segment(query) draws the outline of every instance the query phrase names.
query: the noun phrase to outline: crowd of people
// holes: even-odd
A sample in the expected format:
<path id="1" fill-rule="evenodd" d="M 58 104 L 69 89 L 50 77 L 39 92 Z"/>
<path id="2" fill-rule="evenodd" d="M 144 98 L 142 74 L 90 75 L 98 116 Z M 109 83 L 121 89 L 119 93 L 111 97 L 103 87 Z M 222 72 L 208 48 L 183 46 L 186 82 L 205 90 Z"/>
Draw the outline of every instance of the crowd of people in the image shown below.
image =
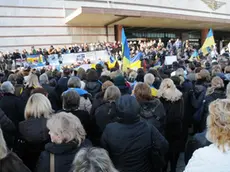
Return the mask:
<path id="1" fill-rule="evenodd" d="M 153 68 L 153 63 L 148 63 L 148 67 L 135 70 L 129 69 L 125 72 L 121 72 L 119 64 L 110 69 L 98 63 L 95 67 L 86 71 L 82 68 L 75 70 L 64 67 L 63 71 L 44 69 L 39 70 L 27 68 L 23 70 L 17 70 L 13 72 L 7 70 L 1 75 L 0 104 L 0 172 L 67 172 L 71 171 L 76 172 L 168 172 L 176 172 L 179 157 L 181 152 L 185 153 L 184 159 L 186 165 L 185 172 L 222 171 L 229 171 L 230 141 L 230 99 L 230 60 L 221 58 L 216 60 L 201 62 L 195 60 L 191 63 L 182 56 L 170 66 L 162 66 L 158 68 Z M 151 53 L 155 50 L 155 42 L 148 42 L 137 48 L 132 42 L 130 46 L 132 52 L 139 48 L 145 50 L 145 44 L 149 44 Z M 176 49 L 180 51 L 181 41 L 177 40 L 171 47 L 178 45 Z M 158 43 L 156 48 L 160 51 L 165 49 L 163 43 Z M 157 57 L 163 61 L 163 56 Z"/>

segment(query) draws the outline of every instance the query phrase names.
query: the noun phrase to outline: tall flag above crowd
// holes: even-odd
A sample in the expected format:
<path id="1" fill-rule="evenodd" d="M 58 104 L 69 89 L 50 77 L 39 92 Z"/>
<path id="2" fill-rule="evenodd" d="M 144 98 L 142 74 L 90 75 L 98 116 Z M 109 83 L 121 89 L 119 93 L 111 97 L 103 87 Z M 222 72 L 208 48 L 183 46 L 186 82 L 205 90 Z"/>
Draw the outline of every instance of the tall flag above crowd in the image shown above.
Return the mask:
<path id="1" fill-rule="evenodd" d="M 125 33 L 124 28 L 122 30 L 122 52 L 123 62 L 123 66 L 122 70 L 125 71 L 128 69 L 126 68 L 137 69 L 141 67 L 141 63 L 140 59 L 142 55 L 143 54 L 139 52 L 138 54 L 131 58 L 130 55 L 130 51 L 129 47 Z"/>
<path id="2" fill-rule="evenodd" d="M 202 47 L 201 48 L 201 52 L 204 54 L 202 55 L 206 55 L 211 52 L 212 46 L 216 45 L 215 44 L 215 41 L 212 29 L 210 29 L 208 33 L 205 41 Z"/>

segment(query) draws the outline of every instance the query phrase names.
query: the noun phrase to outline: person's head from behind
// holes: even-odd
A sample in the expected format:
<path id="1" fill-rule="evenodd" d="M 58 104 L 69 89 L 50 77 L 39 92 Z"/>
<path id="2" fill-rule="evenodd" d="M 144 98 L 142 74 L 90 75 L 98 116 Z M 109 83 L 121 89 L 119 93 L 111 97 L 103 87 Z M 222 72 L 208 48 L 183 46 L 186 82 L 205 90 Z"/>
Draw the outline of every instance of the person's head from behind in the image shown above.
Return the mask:
<path id="1" fill-rule="evenodd" d="M 73 162 L 73 172 L 118 172 L 114 167 L 114 166 L 106 150 L 99 148 L 92 147 L 90 148 L 83 148 L 77 153 Z"/>
<path id="2" fill-rule="evenodd" d="M 93 81 L 97 81 L 98 79 L 98 75 L 96 71 L 97 70 L 92 69 L 91 68 L 87 74 L 87 79 L 86 77 L 87 81 L 92 82 Z"/>
<path id="3" fill-rule="evenodd" d="M 79 68 L 77 72 L 77 76 L 81 79 L 79 80 L 85 80 L 86 78 L 86 72 L 83 68 Z"/>
<path id="4" fill-rule="evenodd" d="M 67 85 L 69 89 L 70 88 L 81 88 L 81 80 L 77 77 L 71 77 L 68 81 Z"/>
<path id="5" fill-rule="evenodd" d="M 138 102 L 144 101 L 148 101 L 153 99 L 151 89 L 149 85 L 145 83 L 137 83 L 134 88 L 134 94 Z"/>
<path id="6" fill-rule="evenodd" d="M 109 86 L 105 91 L 103 100 L 104 99 L 106 101 L 115 101 L 119 98 L 121 97 L 121 93 L 118 87 L 114 86 Z"/>
<path id="7" fill-rule="evenodd" d="M 131 71 L 129 74 L 128 82 L 129 81 L 130 82 L 134 82 L 135 81 L 137 76 L 137 72 L 135 71 Z"/>
<path id="8" fill-rule="evenodd" d="M 102 86 L 102 92 L 105 92 L 107 88 L 114 85 L 114 83 L 110 81 L 107 81 L 103 83 Z"/>
<path id="9" fill-rule="evenodd" d="M 58 144 L 73 142 L 75 142 L 79 147 L 81 144 L 85 139 L 86 135 L 86 133 L 79 119 L 71 113 L 62 112 L 52 116 L 47 122 L 47 127 L 49 130 L 49 132 L 51 139 L 52 142 Z"/>
<path id="10" fill-rule="evenodd" d="M 15 92 L 15 88 L 14 87 L 10 81 L 8 81 L 4 82 L 1 86 L 1 90 L 4 92 L 2 93 L 7 93 L 14 94 Z"/>
<path id="11" fill-rule="evenodd" d="M 40 93 L 36 93 L 32 95 L 31 95 L 27 102 L 25 109 L 25 119 L 34 118 L 39 118 L 43 117 L 46 118 L 50 118 L 50 117 L 53 112 L 52 107 L 50 102 L 46 96 Z"/>
<path id="12" fill-rule="evenodd" d="M 145 73 L 144 79 L 144 83 L 145 83 L 150 86 L 152 86 L 155 80 L 155 78 L 153 74 L 149 73 L 147 73 L 146 75 Z"/>
<path id="13" fill-rule="evenodd" d="M 16 83 L 16 74 L 10 74 L 7 80 L 8 81 L 9 81 L 14 85 L 16 85 L 17 81 Z"/>
<path id="14" fill-rule="evenodd" d="M 74 111 L 78 109 L 79 107 L 80 101 L 80 97 L 78 93 L 76 91 L 72 90 L 67 90 L 69 91 L 64 92 L 62 96 L 62 105 L 64 110 L 67 111 Z"/>
<path id="15" fill-rule="evenodd" d="M 16 83 L 20 85 L 22 85 L 24 82 L 24 78 L 22 74 L 17 74 L 16 79 Z"/>
<path id="16" fill-rule="evenodd" d="M 230 66 L 226 66 L 224 70 L 224 73 L 229 74 L 230 72 Z"/>
<path id="17" fill-rule="evenodd" d="M 6 143 L 3 136 L 3 133 L 0 127 L 0 160 L 1 160 L 6 157 L 8 152 L 7 149 Z"/>
<path id="18" fill-rule="evenodd" d="M 54 78 L 49 81 L 49 85 L 52 87 L 56 87 L 57 83 L 57 82 Z"/>
<path id="19" fill-rule="evenodd" d="M 216 145 L 220 149 L 223 151 L 226 151 L 225 146 L 229 146 L 230 144 L 230 100 L 228 99 L 217 99 L 209 105 L 209 115 L 207 119 L 207 132 L 206 136 L 209 141 Z"/>
<path id="20" fill-rule="evenodd" d="M 203 69 L 198 73 L 197 78 L 197 80 L 207 81 L 206 82 L 210 81 L 211 76 L 210 75 L 209 71 L 205 69 Z"/>
<path id="21" fill-rule="evenodd" d="M 176 86 L 172 80 L 173 79 L 164 79 L 162 82 L 158 91 L 158 96 L 159 98 L 163 98 L 169 101 L 174 102 L 179 100 L 180 99 L 181 99 L 182 94 L 176 87 Z"/>
<path id="22" fill-rule="evenodd" d="M 49 79 L 47 74 L 45 73 L 43 73 L 43 74 L 39 76 L 40 85 L 41 83 L 42 85 L 45 84 L 49 84 Z"/>
<path id="23" fill-rule="evenodd" d="M 39 82 L 38 77 L 36 74 L 30 73 L 26 82 L 26 87 L 30 88 L 34 88 L 41 87 Z"/>
<path id="24" fill-rule="evenodd" d="M 63 73 L 64 77 L 68 77 L 70 75 L 71 71 L 70 69 L 66 68 L 63 70 Z"/>

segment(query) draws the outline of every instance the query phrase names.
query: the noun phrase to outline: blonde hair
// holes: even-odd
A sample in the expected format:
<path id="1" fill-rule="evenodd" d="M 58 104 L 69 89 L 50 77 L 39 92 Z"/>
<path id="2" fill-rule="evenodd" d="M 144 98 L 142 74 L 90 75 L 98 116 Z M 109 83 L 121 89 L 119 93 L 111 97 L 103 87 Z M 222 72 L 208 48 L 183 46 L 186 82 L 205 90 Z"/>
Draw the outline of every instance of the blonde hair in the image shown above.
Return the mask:
<path id="1" fill-rule="evenodd" d="M 54 115 L 47 121 L 47 127 L 50 131 L 56 135 L 61 137 L 62 141 L 63 142 L 67 143 L 71 141 L 74 141 L 78 143 L 78 145 L 79 147 L 84 140 L 85 140 L 86 134 L 85 130 L 82 125 L 79 119 L 71 113 L 62 112 Z"/>
<path id="2" fill-rule="evenodd" d="M 230 100 L 228 99 L 217 99 L 210 104 L 209 109 L 209 115 L 207 119 L 207 131 L 206 138 L 211 142 L 218 146 L 218 148 L 223 150 L 225 153 L 225 149 L 226 143 L 229 147 L 230 145 Z"/>
<path id="3" fill-rule="evenodd" d="M 185 73 L 184 75 L 184 69 L 182 68 L 180 68 L 176 70 L 176 74 L 174 74 L 180 78 L 180 84 L 184 83 L 185 79 L 184 78 Z"/>
<path id="4" fill-rule="evenodd" d="M 160 99 L 161 97 L 169 101 L 174 102 L 180 100 L 182 96 L 182 93 L 177 89 L 175 85 L 171 79 L 164 79 L 161 84 L 157 95 Z"/>
<path id="5" fill-rule="evenodd" d="M 1 128 L 0 129 L 0 160 L 6 157 L 8 152 L 7 149 L 6 142 L 5 142 Z"/>
<path id="6" fill-rule="evenodd" d="M 224 83 L 222 79 L 219 77 L 217 76 L 213 78 L 211 82 L 211 87 L 208 88 L 206 94 L 206 95 L 210 95 L 211 94 L 215 91 L 215 89 L 219 88 L 223 88 L 224 87 Z"/>
<path id="7" fill-rule="evenodd" d="M 41 86 L 39 82 L 38 77 L 36 74 L 30 73 L 26 82 L 25 86 L 29 88 L 34 88 L 41 87 Z"/>
<path id="8" fill-rule="evenodd" d="M 226 66 L 224 70 L 225 73 L 230 73 L 230 66 Z"/>
<path id="9" fill-rule="evenodd" d="M 48 119 L 53 112 L 50 101 L 49 101 L 47 97 L 40 93 L 36 93 L 32 95 L 31 94 L 30 98 L 29 98 L 25 108 L 25 119 L 28 119 L 30 117 L 40 118 L 42 116 Z"/>

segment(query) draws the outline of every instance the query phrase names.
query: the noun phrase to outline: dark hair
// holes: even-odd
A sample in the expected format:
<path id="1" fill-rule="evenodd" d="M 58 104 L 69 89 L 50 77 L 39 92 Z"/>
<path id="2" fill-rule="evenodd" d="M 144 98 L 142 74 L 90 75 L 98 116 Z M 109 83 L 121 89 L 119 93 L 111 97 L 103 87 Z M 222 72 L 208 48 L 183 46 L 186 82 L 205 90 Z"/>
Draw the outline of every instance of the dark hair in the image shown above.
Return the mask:
<path id="1" fill-rule="evenodd" d="M 103 83 L 107 81 L 111 81 L 111 78 L 108 76 L 102 75 L 104 76 L 102 76 L 98 79 Z"/>
<path id="2" fill-rule="evenodd" d="M 49 85 L 53 87 L 56 87 L 57 83 L 57 82 L 54 78 L 49 81 Z"/>
<path id="3" fill-rule="evenodd" d="M 172 76 L 171 79 L 177 87 L 178 86 L 179 86 L 181 81 L 179 76 Z"/>
<path id="4" fill-rule="evenodd" d="M 140 67 L 137 71 L 138 76 L 139 74 L 144 75 L 145 75 L 145 73 L 143 69 L 141 68 Z"/>
<path id="5" fill-rule="evenodd" d="M 144 75 L 145 74 L 141 73 L 137 75 L 136 80 L 138 82 L 144 82 Z"/>
<path id="6" fill-rule="evenodd" d="M 23 84 L 24 80 L 24 79 L 23 75 L 19 74 L 16 76 L 16 83 L 19 84 Z"/>
<path id="7" fill-rule="evenodd" d="M 87 74 L 87 79 L 86 77 L 87 81 L 97 81 L 98 79 L 98 75 L 96 71 L 96 70 L 91 69 Z"/>
<path id="8" fill-rule="evenodd" d="M 194 71 L 196 67 L 195 67 L 194 63 L 189 63 L 189 68 L 193 71 Z"/>
<path id="9" fill-rule="evenodd" d="M 79 94 L 75 91 L 73 90 L 68 91 L 64 92 L 62 96 L 63 104 L 63 109 L 68 111 L 72 111 L 77 110 L 80 104 L 80 98 Z"/>

